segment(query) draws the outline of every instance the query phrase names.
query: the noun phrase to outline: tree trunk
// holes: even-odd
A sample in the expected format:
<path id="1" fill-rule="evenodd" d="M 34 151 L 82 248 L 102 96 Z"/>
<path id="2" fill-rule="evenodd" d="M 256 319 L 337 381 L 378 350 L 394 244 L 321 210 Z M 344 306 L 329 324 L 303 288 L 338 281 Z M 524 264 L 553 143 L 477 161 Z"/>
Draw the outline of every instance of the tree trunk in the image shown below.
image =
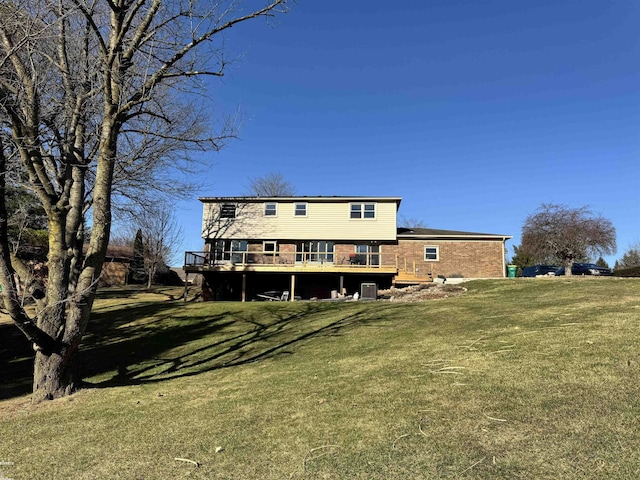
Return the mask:
<path id="1" fill-rule="evenodd" d="M 565 276 L 572 276 L 572 267 L 573 261 L 569 261 L 571 262 L 565 263 Z"/>
<path id="2" fill-rule="evenodd" d="M 79 346 L 88 324 L 109 241 L 112 222 L 111 198 L 116 170 L 126 188 L 128 177 L 138 171 L 163 172 L 175 154 L 209 145 L 218 148 L 216 141 L 201 133 L 199 111 L 192 115 L 174 114 L 164 106 L 182 98 L 181 83 L 205 75 L 223 75 L 224 61 L 210 72 L 209 53 L 218 54 L 216 41 L 202 63 L 194 54 L 234 25 L 254 18 L 267 17 L 285 10 L 285 0 L 275 0 L 258 10 L 234 17 L 235 1 L 222 13 L 204 3 L 202 12 L 191 2 L 111 1 L 98 1 L 94 7 L 81 6 L 86 2 L 3 2 L 0 6 L 0 80 L 2 132 L 0 139 L 0 282 L 3 291 L 0 300 L 14 322 L 35 346 L 33 402 L 65 396 L 77 389 L 81 380 L 78 360 Z M 27 179 L 47 214 L 49 236 L 46 289 L 32 295 L 36 306 L 27 312 L 16 288 L 15 271 L 11 262 L 4 197 L 7 162 L 5 151 L 16 154 L 21 181 Z M 89 208 L 93 216 L 85 255 L 83 224 Z M 125 124 L 129 124 L 121 141 L 127 146 L 124 158 L 118 156 L 119 137 Z M 199 18 L 195 25 L 185 30 L 184 18 Z M 192 60 L 208 68 L 190 68 Z M 11 146 L 1 144 L 10 132 Z M 225 131 L 220 140 L 234 135 Z"/>
<path id="3" fill-rule="evenodd" d="M 40 326 L 59 324 L 56 334 L 58 345 L 55 351 L 47 351 L 43 349 L 37 349 L 34 365 L 34 374 L 32 402 L 37 403 L 44 400 L 49 400 L 69 395 L 79 388 L 82 380 L 81 376 L 79 358 L 79 346 L 88 321 L 96 289 L 89 288 L 81 295 L 67 299 L 65 308 L 53 309 L 52 315 L 40 317 Z"/>
<path id="4" fill-rule="evenodd" d="M 151 289 L 153 282 L 157 269 L 156 262 L 154 262 L 147 271 L 148 276 L 147 283 L 147 289 Z"/>
<path id="5" fill-rule="evenodd" d="M 81 380 L 78 349 L 88 323 L 109 239 L 110 213 L 110 189 L 112 174 L 112 168 L 109 161 L 102 158 L 113 158 L 116 150 L 105 147 L 103 157 L 100 159 L 95 181 L 93 229 L 87 256 L 78 269 L 78 258 L 74 266 L 78 270 L 77 281 L 69 282 L 74 276 L 71 271 L 73 262 L 64 238 L 65 222 L 64 216 L 49 215 L 49 245 L 46 307 L 38 312 L 38 327 L 58 342 L 57 348 L 53 351 L 37 350 L 34 366 L 34 374 L 32 402 L 36 403 L 69 395 L 80 386 Z M 77 195 L 71 199 L 71 204 L 75 206 L 81 205 L 82 198 Z"/>
<path id="6" fill-rule="evenodd" d="M 39 351 L 36 352 L 34 367 L 34 374 L 32 402 L 37 403 L 44 400 L 50 400 L 66 396 L 72 393 L 79 387 L 81 380 L 78 357 L 78 348 L 75 346 L 58 353 L 47 354 Z"/>

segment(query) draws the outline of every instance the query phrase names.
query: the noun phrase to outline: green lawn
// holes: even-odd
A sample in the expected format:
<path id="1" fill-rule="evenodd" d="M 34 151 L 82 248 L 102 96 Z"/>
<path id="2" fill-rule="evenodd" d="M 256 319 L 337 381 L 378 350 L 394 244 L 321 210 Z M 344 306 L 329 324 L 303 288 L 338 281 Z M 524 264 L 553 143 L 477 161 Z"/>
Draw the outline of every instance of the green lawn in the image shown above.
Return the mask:
<path id="1" fill-rule="evenodd" d="M 96 314 L 83 348 L 87 388 L 68 398 L 32 407 L 23 393 L 28 386 L 28 350 L 17 336 L 0 358 L 0 369 L 7 375 L 0 391 L 0 478 L 29 479 L 307 479 L 507 478 L 511 479 L 640 478 L 640 281 L 629 279 L 519 279 L 469 282 L 466 295 L 420 303 L 357 302 L 349 303 L 180 303 L 167 293 L 108 291 L 96 305 Z"/>

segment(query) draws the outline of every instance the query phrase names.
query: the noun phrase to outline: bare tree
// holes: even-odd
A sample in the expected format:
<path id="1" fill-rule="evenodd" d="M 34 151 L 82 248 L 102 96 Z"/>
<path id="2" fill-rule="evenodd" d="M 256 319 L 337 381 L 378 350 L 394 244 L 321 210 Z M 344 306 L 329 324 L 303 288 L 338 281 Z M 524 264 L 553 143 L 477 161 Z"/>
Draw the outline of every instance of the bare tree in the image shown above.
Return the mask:
<path id="1" fill-rule="evenodd" d="M 640 266 L 640 241 L 630 246 L 619 261 L 616 261 L 616 269 L 622 269 Z"/>
<path id="2" fill-rule="evenodd" d="M 249 193 L 252 195 L 262 197 L 287 197 L 294 196 L 296 193 L 295 187 L 283 177 L 282 173 L 269 173 L 261 177 L 250 178 Z"/>
<path id="3" fill-rule="evenodd" d="M 131 199 L 140 188 L 151 189 L 155 180 L 166 187 L 174 174 L 190 167 L 188 151 L 217 148 L 231 134 L 224 125 L 218 136 L 211 136 L 205 128 L 203 110 L 195 108 L 188 95 L 200 91 L 202 76 L 222 76 L 228 63 L 224 53 L 224 34 L 229 28 L 256 18 L 271 17 L 285 10 L 287 0 L 272 0 L 253 11 L 237 0 L 175 2 L 156 0 L 17 0 L 0 4 L 0 279 L 6 311 L 36 349 L 32 400 L 36 402 L 73 393 L 79 382 L 78 348 L 87 327 L 110 236 L 114 199 Z M 8 215 L 4 198 L 5 177 L 11 170 L 11 162 L 17 162 L 45 211 L 48 225 L 48 273 L 45 294 L 36 300 L 35 315 L 27 313 L 18 298 L 6 227 Z M 90 235 L 83 227 L 91 224 Z"/>
<path id="4" fill-rule="evenodd" d="M 600 255 L 616 253 L 616 234 L 615 229 L 611 221 L 599 215 L 594 214 L 588 207 L 572 208 L 563 205 L 543 204 L 536 212 L 527 217 L 522 229 L 522 240 L 521 247 L 539 261 L 543 262 L 552 259 L 558 259 L 565 267 L 566 275 L 570 275 L 572 262 Z"/>
<path id="5" fill-rule="evenodd" d="M 427 225 L 425 221 L 414 217 L 407 217 L 401 214 L 400 214 L 397 221 L 398 227 L 403 228 L 427 228 Z"/>
<path id="6" fill-rule="evenodd" d="M 171 257 L 182 244 L 182 231 L 175 219 L 174 213 L 167 204 L 160 204 L 143 211 L 140 215 L 136 216 L 133 229 L 141 232 L 142 256 L 144 273 L 147 280 L 147 288 L 151 287 L 159 267 L 167 265 Z"/>

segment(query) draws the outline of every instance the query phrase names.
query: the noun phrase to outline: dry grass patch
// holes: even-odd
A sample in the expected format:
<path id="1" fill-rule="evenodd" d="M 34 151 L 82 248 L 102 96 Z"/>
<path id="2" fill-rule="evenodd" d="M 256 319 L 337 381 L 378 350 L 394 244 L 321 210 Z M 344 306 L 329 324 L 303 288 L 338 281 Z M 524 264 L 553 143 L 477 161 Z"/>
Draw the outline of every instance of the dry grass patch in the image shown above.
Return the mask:
<path id="1" fill-rule="evenodd" d="M 69 398 L 32 408 L 21 396 L 0 402 L 0 460 L 16 463 L 2 474 L 15 478 L 262 478 L 357 478 L 366 479 L 443 478 L 637 478 L 640 474 L 640 440 L 637 436 L 640 389 L 638 355 L 640 283 L 629 280 L 556 280 L 543 282 L 491 281 L 468 283 L 466 295 L 424 303 L 276 304 L 182 304 L 169 299 L 167 294 L 132 293 L 128 298 L 106 298 L 101 304 L 85 350 L 89 388 Z"/>

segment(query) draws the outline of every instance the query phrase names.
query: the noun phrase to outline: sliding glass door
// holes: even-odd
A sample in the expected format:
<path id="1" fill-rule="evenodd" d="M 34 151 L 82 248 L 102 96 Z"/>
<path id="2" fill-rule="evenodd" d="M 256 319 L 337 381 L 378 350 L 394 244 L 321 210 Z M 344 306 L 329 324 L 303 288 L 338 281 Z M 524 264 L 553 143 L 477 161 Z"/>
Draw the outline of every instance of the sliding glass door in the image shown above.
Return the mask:
<path id="1" fill-rule="evenodd" d="M 308 242 L 298 242 L 296 245 L 296 262 L 301 263 L 334 263 L 334 258 L 335 246 L 334 242 L 326 241 L 312 241 Z"/>
<path id="2" fill-rule="evenodd" d="M 381 246 L 377 245 L 362 244 L 355 247 L 357 256 L 357 263 L 361 265 L 374 266 L 378 266 L 380 263 L 380 258 L 379 254 Z"/>
<path id="3" fill-rule="evenodd" d="M 248 251 L 248 241 L 230 240 L 217 240 L 215 244 L 215 260 L 218 261 L 225 262 L 229 261 L 233 263 L 242 263 L 246 260 L 243 254 Z"/>

